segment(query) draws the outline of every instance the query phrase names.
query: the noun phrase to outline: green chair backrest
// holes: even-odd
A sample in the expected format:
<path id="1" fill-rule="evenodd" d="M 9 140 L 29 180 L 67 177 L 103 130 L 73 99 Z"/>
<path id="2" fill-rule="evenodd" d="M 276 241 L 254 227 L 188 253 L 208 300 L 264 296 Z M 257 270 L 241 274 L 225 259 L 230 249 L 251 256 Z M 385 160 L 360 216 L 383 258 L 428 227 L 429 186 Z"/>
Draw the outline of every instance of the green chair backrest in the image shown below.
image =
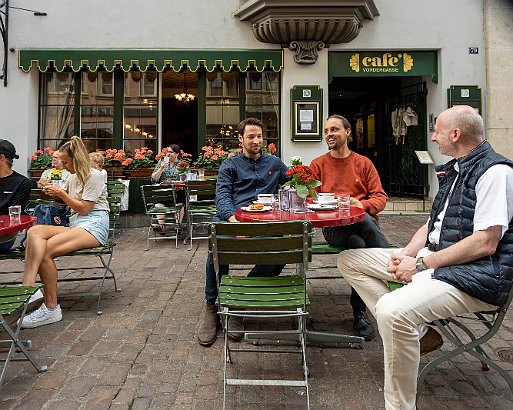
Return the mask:
<path id="1" fill-rule="evenodd" d="M 166 185 L 164 186 L 156 184 L 157 185 L 141 185 L 141 192 L 146 211 L 148 211 L 154 207 L 158 203 L 168 203 L 170 202 L 174 205 L 176 205 L 176 196 L 175 189 L 173 185 Z"/>
<path id="2" fill-rule="evenodd" d="M 107 182 L 107 199 L 109 203 L 110 210 L 109 215 L 110 232 L 112 235 L 112 239 L 114 239 L 116 231 L 117 224 L 120 219 L 121 207 L 121 198 L 124 191 L 124 185 L 119 181 L 113 180 Z"/>
<path id="3" fill-rule="evenodd" d="M 270 265 L 301 263 L 305 265 L 305 270 L 311 258 L 311 224 L 307 221 L 292 221 L 288 222 L 237 223 L 216 222 L 209 225 L 209 247 L 216 269 L 219 265 L 236 264 L 251 265 L 249 264 Z"/>
<path id="4" fill-rule="evenodd" d="M 186 197 L 189 199 L 191 195 L 198 197 L 194 202 L 197 203 L 204 203 L 208 202 L 215 203 L 216 187 L 217 180 L 213 179 L 211 180 L 194 180 L 186 182 Z"/>

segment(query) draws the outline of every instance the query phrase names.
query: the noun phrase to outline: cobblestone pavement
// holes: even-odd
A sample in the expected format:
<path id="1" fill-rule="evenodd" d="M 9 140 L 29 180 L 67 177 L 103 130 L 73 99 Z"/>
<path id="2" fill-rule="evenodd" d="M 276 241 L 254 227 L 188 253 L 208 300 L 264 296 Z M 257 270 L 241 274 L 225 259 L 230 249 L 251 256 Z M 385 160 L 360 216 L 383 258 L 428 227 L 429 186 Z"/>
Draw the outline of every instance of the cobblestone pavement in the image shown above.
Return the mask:
<path id="1" fill-rule="evenodd" d="M 114 292 L 109 281 L 103 300 L 103 315 L 97 316 L 95 312 L 95 296 L 86 292 L 95 290 L 96 282 L 71 282 L 59 284 L 60 302 L 63 309 L 63 321 L 36 329 L 22 330 L 22 336 L 33 340 L 32 352 L 39 361 L 49 367 L 48 372 L 39 374 L 27 363 L 11 363 L 0 393 L 0 409 L 159 409 L 164 408 L 191 409 L 219 409 L 222 403 L 222 343 L 220 338 L 210 349 L 199 346 L 195 336 L 204 308 L 203 295 L 204 267 L 207 252 L 205 240 L 188 252 L 183 244 L 176 250 L 172 241 L 162 241 L 152 245 L 146 252 L 145 232 L 142 228 L 122 231 L 116 247 L 113 265 L 119 279 L 120 293 Z M 378 337 L 358 350 L 340 346 L 309 346 L 311 408 L 342 409 L 383 409 L 383 354 L 381 341 Z M 422 390 L 418 409 L 461 409 L 474 408 L 513 409 L 513 398 L 505 383 L 494 371 L 483 372 L 474 358 L 462 356 L 440 366 L 428 376 Z M 350 332 L 352 316 L 348 298 L 351 290 L 343 279 L 310 280 L 311 305 L 309 326 L 315 329 Z M 247 409 L 296 409 L 305 407 L 304 393 L 298 388 L 250 388 L 229 389 L 228 408 Z M 241 372 L 254 370 L 261 374 L 294 375 L 300 373 L 299 361 L 286 355 L 280 358 L 263 355 L 233 357 L 241 366 Z M 382 227 L 392 243 L 405 244 L 414 232 L 426 220 L 426 215 L 384 215 L 381 219 Z M 499 352 L 502 366 L 513 374 L 513 325 L 511 311 L 496 338 L 491 341 L 488 351 L 494 356 Z M 314 256 L 313 266 L 334 266 L 335 256 Z M 61 259 L 58 264 L 80 266 L 92 263 L 90 258 Z M 22 268 L 21 262 L 0 262 L 0 271 L 7 272 Z M 337 274 L 336 269 L 327 267 L 323 272 Z M 1 278 L 20 276 L 12 273 Z"/>

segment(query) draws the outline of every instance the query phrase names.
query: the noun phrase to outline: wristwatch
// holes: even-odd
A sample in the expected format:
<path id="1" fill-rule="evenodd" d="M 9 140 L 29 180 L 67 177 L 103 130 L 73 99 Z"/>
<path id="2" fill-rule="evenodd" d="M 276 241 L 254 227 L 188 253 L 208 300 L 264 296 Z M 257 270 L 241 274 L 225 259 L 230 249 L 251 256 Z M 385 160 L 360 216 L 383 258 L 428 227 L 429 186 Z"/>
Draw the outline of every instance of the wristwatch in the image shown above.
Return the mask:
<path id="1" fill-rule="evenodd" d="M 423 261 L 423 257 L 418 257 L 416 261 L 416 271 L 419 272 L 426 270 L 427 268 Z"/>

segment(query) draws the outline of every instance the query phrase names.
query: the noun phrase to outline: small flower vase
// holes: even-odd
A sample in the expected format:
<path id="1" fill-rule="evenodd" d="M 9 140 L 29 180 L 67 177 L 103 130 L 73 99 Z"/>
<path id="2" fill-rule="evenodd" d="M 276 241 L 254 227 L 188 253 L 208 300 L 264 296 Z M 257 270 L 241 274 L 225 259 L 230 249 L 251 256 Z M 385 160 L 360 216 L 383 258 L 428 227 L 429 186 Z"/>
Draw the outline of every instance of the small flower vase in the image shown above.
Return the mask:
<path id="1" fill-rule="evenodd" d="M 303 198 L 298 195 L 296 190 L 292 189 L 289 192 L 290 204 L 290 208 L 292 212 L 307 212 L 309 211 L 307 207 L 306 206 L 306 198 Z"/>
<path id="2" fill-rule="evenodd" d="M 179 176 L 179 181 L 184 182 L 187 180 L 187 174 L 183 173 L 180 173 Z"/>

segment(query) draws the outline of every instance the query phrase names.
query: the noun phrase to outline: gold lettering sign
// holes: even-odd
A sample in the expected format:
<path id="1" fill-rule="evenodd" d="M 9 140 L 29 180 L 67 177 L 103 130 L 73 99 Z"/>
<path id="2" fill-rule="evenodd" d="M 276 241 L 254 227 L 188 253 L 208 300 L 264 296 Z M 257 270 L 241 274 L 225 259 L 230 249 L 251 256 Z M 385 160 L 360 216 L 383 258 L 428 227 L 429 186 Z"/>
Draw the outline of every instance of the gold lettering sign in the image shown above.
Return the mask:
<path id="1" fill-rule="evenodd" d="M 390 53 L 383 53 L 383 55 L 377 56 L 368 56 L 360 58 L 360 54 L 357 53 L 352 55 L 349 62 L 351 69 L 356 72 L 361 72 L 368 73 L 366 72 L 383 73 L 397 73 L 401 72 L 400 70 L 405 73 L 412 69 L 414 62 L 413 57 L 406 53 L 399 53 L 395 56 Z"/>

